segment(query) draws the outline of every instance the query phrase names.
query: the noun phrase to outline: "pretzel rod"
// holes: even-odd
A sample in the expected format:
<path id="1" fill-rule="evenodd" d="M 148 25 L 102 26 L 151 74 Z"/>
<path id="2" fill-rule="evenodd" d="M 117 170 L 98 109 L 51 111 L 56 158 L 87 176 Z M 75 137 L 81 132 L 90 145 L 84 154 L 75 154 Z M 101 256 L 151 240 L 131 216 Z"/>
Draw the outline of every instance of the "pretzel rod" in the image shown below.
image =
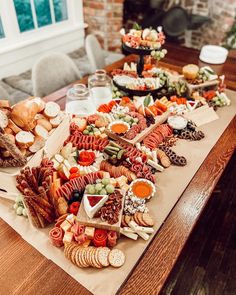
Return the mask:
<path id="1" fill-rule="evenodd" d="M 34 210 L 42 216 L 48 221 L 46 222 L 52 223 L 53 221 L 53 217 L 36 203 L 31 197 L 29 200 L 28 200 L 31 205 L 33 206 Z"/>
<path id="2" fill-rule="evenodd" d="M 19 184 L 16 185 L 16 186 L 19 191 L 23 194 L 24 194 L 24 188 Z"/>
<path id="3" fill-rule="evenodd" d="M 45 200 L 50 203 L 47 193 L 47 189 L 46 191 L 45 188 L 43 186 L 39 186 L 38 192 L 39 191 L 41 197 Z"/>
<path id="4" fill-rule="evenodd" d="M 35 226 L 39 228 L 41 227 L 41 223 L 40 222 L 35 211 L 31 205 L 28 201 L 27 198 L 24 198 L 24 202 L 30 214 L 30 217 Z"/>
<path id="5" fill-rule="evenodd" d="M 28 183 L 32 190 L 36 193 L 38 193 L 38 185 L 36 181 L 36 180 L 31 172 L 32 171 L 27 170 L 26 172 L 25 170 L 25 176 Z"/>
<path id="6" fill-rule="evenodd" d="M 36 196 L 37 196 L 30 188 L 26 187 L 25 189 L 24 187 L 24 195 L 29 197 Z"/>

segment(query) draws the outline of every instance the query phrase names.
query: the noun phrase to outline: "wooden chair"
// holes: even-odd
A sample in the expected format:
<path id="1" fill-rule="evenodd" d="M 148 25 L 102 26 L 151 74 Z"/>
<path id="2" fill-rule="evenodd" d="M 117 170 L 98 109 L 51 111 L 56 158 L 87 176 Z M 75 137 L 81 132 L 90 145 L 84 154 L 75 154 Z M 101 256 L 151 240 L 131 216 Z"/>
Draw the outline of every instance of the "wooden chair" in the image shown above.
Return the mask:
<path id="1" fill-rule="evenodd" d="M 36 96 L 42 97 L 47 95 L 79 79 L 81 79 L 81 75 L 79 71 L 73 61 L 66 55 L 62 53 L 48 53 L 40 58 L 34 65 L 32 70 L 32 74 L 33 94 Z"/>

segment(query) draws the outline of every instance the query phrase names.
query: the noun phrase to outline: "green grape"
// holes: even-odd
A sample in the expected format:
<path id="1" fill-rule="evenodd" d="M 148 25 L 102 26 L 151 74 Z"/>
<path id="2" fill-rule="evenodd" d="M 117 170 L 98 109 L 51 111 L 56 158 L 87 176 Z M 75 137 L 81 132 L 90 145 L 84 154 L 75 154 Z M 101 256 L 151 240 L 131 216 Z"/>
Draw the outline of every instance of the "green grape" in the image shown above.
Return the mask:
<path id="1" fill-rule="evenodd" d="M 14 209 L 16 210 L 18 208 L 18 204 L 16 202 L 13 206 Z"/>
<path id="2" fill-rule="evenodd" d="M 98 191 L 102 190 L 102 184 L 101 183 L 97 183 L 95 186 L 95 190 Z"/>
<path id="3" fill-rule="evenodd" d="M 139 119 L 138 121 L 138 118 L 134 118 L 133 121 L 136 123 L 138 123 Z"/>
<path id="4" fill-rule="evenodd" d="M 83 134 L 88 135 L 89 133 L 89 132 L 86 128 L 83 132 Z"/>
<path id="5" fill-rule="evenodd" d="M 92 186 L 88 189 L 88 193 L 91 194 L 95 194 L 95 188 L 96 187 Z"/>
<path id="6" fill-rule="evenodd" d="M 15 202 L 18 203 L 22 202 L 22 198 L 19 194 L 15 199 Z"/>
<path id="7" fill-rule="evenodd" d="M 102 195 L 106 195 L 107 193 L 108 192 L 104 189 L 100 190 L 99 194 Z"/>
<path id="8" fill-rule="evenodd" d="M 114 186 L 110 184 L 108 184 L 105 189 L 106 189 L 107 193 L 110 194 L 114 192 Z"/>
<path id="9" fill-rule="evenodd" d="M 24 208 L 22 211 L 23 216 L 25 217 L 29 216 L 27 214 L 27 210 Z"/>
<path id="10" fill-rule="evenodd" d="M 18 215 L 22 215 L 23 210 L 23 206 L 22 208 L 21 206 L 17 208 L 16 213 Z"/>
<path id="11" fill-rule="evenodd" d="M 110 181 L 109 178 L 105 178 L 103 179 L 102 180 L 102 184 L 107 185 L 111 182 Z"/>

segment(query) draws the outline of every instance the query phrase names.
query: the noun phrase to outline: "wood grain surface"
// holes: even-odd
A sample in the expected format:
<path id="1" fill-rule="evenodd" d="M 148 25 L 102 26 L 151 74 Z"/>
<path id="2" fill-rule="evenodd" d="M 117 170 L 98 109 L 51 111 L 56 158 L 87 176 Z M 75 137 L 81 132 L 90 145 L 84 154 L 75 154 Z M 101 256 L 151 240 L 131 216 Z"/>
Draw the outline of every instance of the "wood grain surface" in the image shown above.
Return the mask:
<path id="1" fill-rule="evenodd" d="M 180 199 L 155 237 L 143 256 L 137 263 L 133 271 L 121 287 L 118 294 L 158 294 L 162 288 L 195 225 L 208 201 L 215 186 L 226 166 L 235 149 L 236 137 L 236 119 L 234 118 L 209 154 L 188 186 Z M 26 242 L 9 226 L 2 220 L 0 220 L 0 247 L 1 251 L 0 262 L 0 268 L 1 272 L 0 281 L 0 294 L 22 294 L 27 295 L 36 294 L 44 295 L 64 294 L 91 294 L 88 291 L 52 262 L 48 260 Z M 181 49 L 168 45 L 168 54 L 165 63 L 160 63 L 160 65 L 167 66 L 172 69 L 179 71 L 184 64 L 189 63 L 198 63 L 198 58 L 199 52 L 191 49 Z M 236 60 L 230 57 L 223 66 L 218 66 L 218 73 L 224 72 L 227 78 L 227 84 L 229 88 L 236 90 L 236 72 L 235 70 Z M 68 86 L 46 97 L 46 99 L 56 101 L 63 105 L 65 102 L 65 96 Z M 134 61 L 136 57 L 131 55 L 105 69 L 110 72 L 113 68 L 122 67 L 123 61 Z M 87 82 L 85 77 L 82 82 Z"/>

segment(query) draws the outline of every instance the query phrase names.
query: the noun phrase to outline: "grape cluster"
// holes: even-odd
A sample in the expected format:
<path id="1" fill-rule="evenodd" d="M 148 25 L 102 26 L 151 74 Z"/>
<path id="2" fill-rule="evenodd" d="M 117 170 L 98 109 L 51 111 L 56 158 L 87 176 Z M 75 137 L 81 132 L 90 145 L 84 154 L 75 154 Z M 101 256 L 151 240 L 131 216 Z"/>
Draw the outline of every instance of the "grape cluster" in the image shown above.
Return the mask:
<path id="1" fill-rule="evenodd" d="M 14 203 L 13 207 L 15 210 L 16 214 L 20 216 L 22 215 L 26 217 L 27 217 L 27 211 L 24 206 L 22 196 L 18 195 L 20 196 L 17 196 L 15 200 L 15 205 Z"/>
<path id="2" fill-rule="evenodd" d="M 96 194 L 101 195 L 105 195 L 113 193 L 115 189 L 113 185 L 111 184 L 109 179 L 107 178 L 103 178 L 105 179 L 98 179 L 96 180 L 96 184 L 88 184 L 85 189 L 86 193 L 93 195 Z"/>
<path id="3" fill-rule="evenodd" d="M 151 56 L 155 59 L 159 61 L 160 60 L 165 57 L 166 53 L 167 55 L 167 50 L 165 49 L 161 49 L 163 50 L 154 50 L 151 52 Z"/>

